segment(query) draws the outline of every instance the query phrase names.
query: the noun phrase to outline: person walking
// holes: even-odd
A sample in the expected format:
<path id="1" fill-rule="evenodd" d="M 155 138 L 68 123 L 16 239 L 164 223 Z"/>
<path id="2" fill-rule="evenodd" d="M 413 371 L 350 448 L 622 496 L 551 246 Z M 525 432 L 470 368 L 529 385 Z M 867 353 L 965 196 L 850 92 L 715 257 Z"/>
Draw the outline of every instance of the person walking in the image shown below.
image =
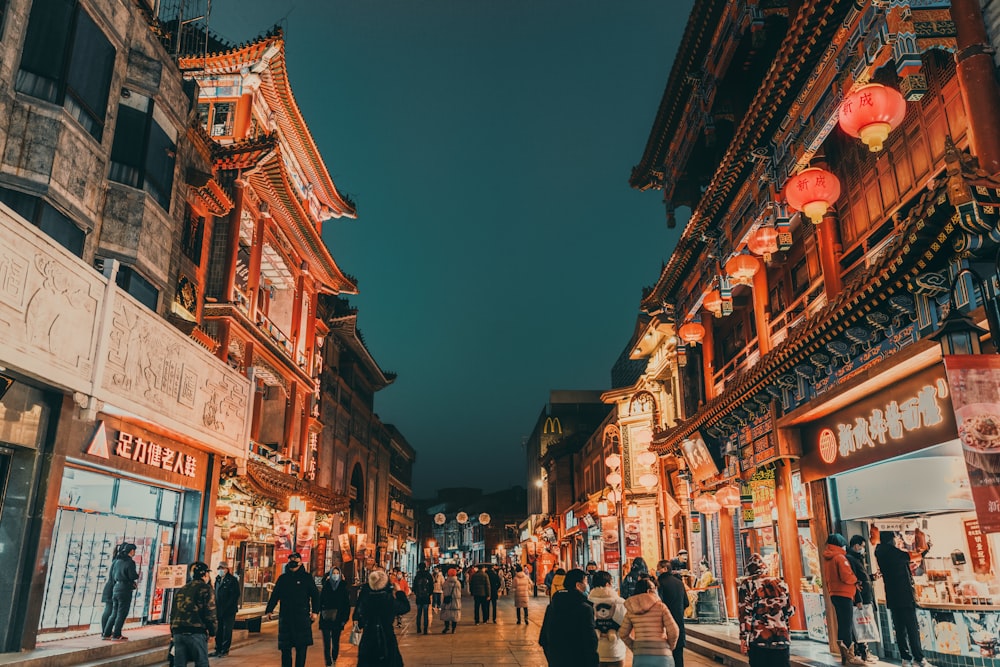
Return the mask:
<path id="1" fill-rule="evenodd" d="M 928 667 L 932 664 L 924 657 L 920 641 L 920 634 L 916 614 L 916 603 L 912 578 L 909 553 L 899 548 L 902 544 L 902 538 L 893 531 L 882 531 L 879 544 L 875 549 L 875 555 L 884 583 L 886 606 L 890 611 L 895 635 L 903 667 Z"/>
<path id="2" fill-rule="evenodd" d="M 433 607 L 435 611 L 440 611 L 442 603 L 442 586 L 445 580 L 445 578 L 441 571 L 440 565 L 433 568 L 433 593 L 432 597 L 433 603 Z"/>
<path id="3" fill-rule="evenodd" d="M 340 637 L 350 615 L 350 604 L 348 586 L 343 580 L 342 571 L 337 567 L 333 567 L 322 579 L 320 587 L 319 618 L 319 627 L 322 633 L 325 664 L 329 667 L 336 664 L 339 654 Z"/>
<path id="4" fill-rule="evenodd" d="M 139 576 L 133 557 L 137 549 L 136 545 L 126 542 L 121 545 L 112 563 L 109 575 L 112 581 L 112 611 L 102 630 L 102 637 L 114 641 L 127 640 L 121 633 L 131 605 L 133 593 L 136 589 Z"/>
<path id="5" fill-rule="evenodd" d="M 678 559 L 673 561 L 661 561 L 657 568 L 660 573 L 657 580 L 657 591 L 660 598 L 667 607 L 678 628 L 678 639 L 673 651 L 673 655 L 675 667 L 684 667 L 684 656 L 683 652 L 686 641 L 684 618 L 685 609 L 691 605 L 683 582 L 680 577 L 680 572 L 682 565 Z"/>
<path id="6" fill-rule="evenodd" d="M 456 568 L 449 568 L 447 577 L 442 585 L 442 603 L 440 616 L 444 623 L 442 634 L 446 633 L 450 630 L 454 633 L 461 615 L 463 587 L 457 576 L 458 572 Z"/>
<path id="7" fill-rule="evenodd" d="M 486 566 L 486 573 L 490 583 L 490 603 L 492 615 L 492 622 L 497 624 L 497 604 L 502 584 L 501 578 L 498 572 L 491 566 Z"/>
<path id="8" fill-rule="evenodd" d="M 620 628 L 624 620 L 625 613 L 624 600 L 614 590 L 610 573 L 603 571 L 595 571 L 592 575 L 588 575 L 592 585 L 588 599 L 594 608 L 595 624 L 598 635 L 598 654 L 600 667 L 623 667 L 626 654 L 626 645 L 621 639 Z"/>
<path id="9" fill-rule="evenodd" d="M 791 604 L 788 586 L 779 578 L 766 576 L 766 565 L 760 554 L 754 553 L 746 564 L 747 575 L 740 583 L 737 591 L 741 647 L 748 657 L 750 667 L 790 667 L 790 634 L 787 621 L 795 612 L 795 607 Z"/>
<path id="10" fill-rule="evenodd" d="M 265 614 L 270 616 L 280 601 L 280 608 L 278 616 L 278 647 L 281 652 L 281 667 L 293 667 L 293 650 L 295 655 L 294 662 L 295 667 L 304 667 L 308 649 L 313 643 L 312 623 L 315 619 L 320 603 L 319 594 L 312 577 L 301 565 L 301 555 L 296 552 L 290 554 L 286 570 L 278 577 L 265 609 Z"/>
<path id="11" fill-rule="evenodd" d="M 636 593 L 636 585 L 641 575 L 649 575 L 648 567 L 642 557 L 636 557 L 632 562 L 631 568 L 623 579 L 621 586 L 621 594 L 626 600 Z"/>
<path id="12" fill-rule="evenodd" d="M 208 636 L 217 636 L 218 622 L 216 603 L 212 585 L 208 583 L 209 566 L 199 561 L 192 564 L 190 571 L 190 580 L 174 594 L 171 610 L 170 630 L 174 646 L 173 666 L 178 667 L 186 667 L 188 661 L 193 661 L 196 667 L 209 667 Z"/>
<path id="13" fill-rule="evenodd" d="M 417 608 L 416 619 L 416 629 L 418 634 L 428 634 L 429 610 L 432 600 L 432 596 L 435 584 L 432 575 L 428 572 L 426 563 L 422 562 L 418 564 L 418 570 L 413 580 L 412 588 L 415 598 L 415 603 Z"/>
<path id="14" fill-rule="evenodd" d="M 517 618 L 517 624 L 521 624 L 522 609 L 523 610 L 524 624 L 528 625 L 528 599 L 531 594 L 533 585 L 531 580 L 524 571 L 520 564 L 515 567 L 515 574 L 512 581 L 512 586 L 514 598 L 514 602 Z"/>
<path id="15" fill-rule="evenodd" d="M 870 606 L 874 610 L 874 593 L 872 584 L 873 579 L 864 560 L 866 541 L 862 535 L 854 535 L 849 542 L 849 547 L 846 553 L 850 565 L 858 581 L 857 591 L 854 601 L 856 607 Z M 854 647 L 855 655 L 868 663 L 878 663 L 878 657 L 868 649 L 867 643 L 856 639 Z"/>
<path id="16" fill-rule="evenodd" d="M 853 648 L 855 641 L 853 625 L 853 610 L 858 580 L 846 556 L 847 540 L 838 533 L 831 533 L 828 538 L 823 553 L 823 581 L 829 594 L 836 614 L 837 628 L 837 645 L 840 653 L 842 665 L 862 665 L 867 664 L 855 655 Z"/>
<path id="17" fill-rule="evenodd" d="M 482 613 L 482 618 L 484 623 L 489 621 L 490 609 L 489 605 L 490 595 L 490 580 L 484 568 L 479 568 L 470 578 L 469 589 L 474 601 L 474 617 L 475 625 L 480 625 L 480 610 Z"/>
<path id="18" fill-rule="evenodd" d="M 240 582 L 231 572 L 227 562 L 223 561 L 218 564 L 215 585 L 215 595 L 218 624 L 218 630 L 215 636 L 215 651 L 211 657 L 222 657 L 228 655 L 231 645 L 233 631 L 241 594 Z"/>
<path id="19" fill-rule="evenodd" d="M 586 566 L 587 583 L 589 590 L 594 588 L 593 578 L 598 570 L 596 562 L 592 561 L 589 561 Z"/>
<path id="20" fill-rule="evenodd" d="M 394 617 L 405 613 L 395 595 L 402 595 L 405 603 L 405 594 L 401 591 L 395 593 L 389 583 L 389 576 L 383 570 L 375 570 L 369 575 L 368 582 L 369 591 L 358 603 L 355 617 L 363 632 L 358 649 L 358 667 L 403 667 L 403 662 L 393 628 Z"/>
<path id="21" fill-rule="evenodd" d="M 625 614 L 620 631 L 622 639 L 633 653 L 632 667 L 674 667 L 673 652 L 679 636 L 679 629 L 669 610 L 657 594 L 655 580 L 647 577 L 637 580 L 635 594 L 624 602 Z"/>
<path id="22" fill-rule="evenodd" d="M 548 587 L 548 594 L 551 600 L 555 593 L 563 589 L 566 570 L 560 567 L 554 570 L 552 579 Z"/>
<path id="23" fill-rule="evenodd" d="M 109 570 L 109 574 L 102 590 L 102 597 L 101 599 L 105 606 L 101 619 L 101 640 L 108 640 L 112 637 L 109 635 L 105 635 L 105 630 L 109 625 L 109 619 L 113 617 L 114 609 L 113 595 L 114 581 Z"/>
<path id="24" fill-rule="evenodd" d="M 565 576 L 563 582 L 564 588 L 553 595 L 552 600 L 546 610 L 540 632 L 539 641 L 547 660 L 549 667 L 599 667 L 598 642 L 593 605 L 589 601 L 587 597 L 586 573 L 580 569 L 571 569 Z"/>

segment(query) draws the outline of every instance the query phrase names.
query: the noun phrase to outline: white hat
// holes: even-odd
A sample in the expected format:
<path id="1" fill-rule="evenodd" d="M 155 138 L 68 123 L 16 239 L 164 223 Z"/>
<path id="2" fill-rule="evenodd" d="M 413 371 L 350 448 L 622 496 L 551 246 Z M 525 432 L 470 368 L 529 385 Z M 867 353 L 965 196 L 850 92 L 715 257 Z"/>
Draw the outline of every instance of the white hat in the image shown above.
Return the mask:
<path id="1" fill-rule="evenodd" d="M 385 588 L 388 582 L 388 576 L 384 571 L 376 570 L 369 574 L 368 581 L 369 587 L 373 590 L 377 591 Z"/>

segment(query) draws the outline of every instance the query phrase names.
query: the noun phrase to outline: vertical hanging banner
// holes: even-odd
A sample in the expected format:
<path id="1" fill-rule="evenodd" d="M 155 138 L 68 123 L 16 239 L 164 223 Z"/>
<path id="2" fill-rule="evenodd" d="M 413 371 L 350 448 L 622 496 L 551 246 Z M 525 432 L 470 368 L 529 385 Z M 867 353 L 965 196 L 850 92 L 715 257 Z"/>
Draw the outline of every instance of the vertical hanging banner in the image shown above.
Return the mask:
<path id="1" fill-rule="evenodd" d="M 286 511 L 282 511 L 273 513 L 273 537 L 275 548 L 275 565 L 279 567 L 280 574 L 280 567 L 287 563 L 289 555 L 293 552 L 294 529 L 292 512 Z"/>
<path id="2" fill-rule="evenodd" d="M 959 437 L 961 441 L 972 493 L 980 528 L 983 533 L 1000 533 L 1000 355 L 945 355 L 944 360 Z"/>
<path id="3" fill-rule="evenodd" d="M 601 517 L 602 539 L 604 547 L 604 560 L 606 564 L 610 565 L 618 563 L 620 559 L 619 548 L 618 521 L 617 516 L 605 516 Z"/>
<path id="4" fill-rule="evenodd" d="M 687 439 L 681 442 L 680 446 L 685 460 L 691 471 L 692 477 L 695 482 L 702 482 L 719 474 L 718 468 L 708 449 L 704 440 L 699 432 L 695 432 Z"/>
<path id="5" fill-rule="evenodd" d="M 310 554 L 312 550 L 315 538 L 315 512 L 311 511 L 298 512 L 296 527 L 296 539 L 295 546 L 298 553 L 300 553 L 303 563 L 307 565 L 310 563 Z M 323 564 L 318 564 L 319 571 L 322 571 Z"/>

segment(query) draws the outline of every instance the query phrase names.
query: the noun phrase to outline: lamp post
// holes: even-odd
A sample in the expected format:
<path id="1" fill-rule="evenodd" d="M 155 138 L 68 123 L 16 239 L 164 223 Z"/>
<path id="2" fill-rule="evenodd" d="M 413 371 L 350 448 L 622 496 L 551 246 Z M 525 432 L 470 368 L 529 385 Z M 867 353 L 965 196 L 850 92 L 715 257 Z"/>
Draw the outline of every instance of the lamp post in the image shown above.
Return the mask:
<path id="1" fill-rule="evenodd" d="M 622 461 L 618 453 L 612 453 L 604 461 L 611 471 L 605 478 L 611 489 L 607 499 L 613 503 L 618 521 L 618 529 L 619 571 L 620 581 L 624 576 L 624 562 L 626 553 L 624 540 L 625 528 L 625 514 L 623 510 L 624 492 L 624 480 L 620 470 Z M 629 509 L 635 508 L 633 504 Z"/>

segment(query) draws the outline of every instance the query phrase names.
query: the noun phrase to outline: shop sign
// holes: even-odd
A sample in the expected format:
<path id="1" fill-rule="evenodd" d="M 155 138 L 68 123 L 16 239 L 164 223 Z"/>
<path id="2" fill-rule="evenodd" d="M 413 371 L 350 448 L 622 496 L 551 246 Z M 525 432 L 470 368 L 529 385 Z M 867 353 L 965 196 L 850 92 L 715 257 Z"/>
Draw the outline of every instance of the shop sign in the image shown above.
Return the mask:
<path id="1" fill-rule="evenodd" d="M 606 516 L 601 518 L 602 540 L 604 547 L 604 561 L 608 564 L 617 564 L 620 559 L 619 549 L 618 522 L 616 516 Z"/>
<path id="2" fill-rule="evenodd" d="M 164 564 L 157 567 L 156 580 L 156 587 L 161 589 L 180 588 L 187 584 L 187 565 L 182 564 L 176 565 Z"/>
<path id="3" fill-rule="evenodd" d="M 702 437 L 699 432 L 695 432 L 689 438 L 684 440 L 680 445 L 681 450 L 689 468 L 691 469 L 692 477 L 695 482 L 701 482 L 718 475 L 719 471 Z"/>
<path id="4" fill-rule="evenodd" d="M 944 360 L 952 395 L 952 402 L 973 498 L 981 530 L 985 533 L 1000 533 L 1000 355 L 947 355 Z"/>
<path id="5" fill-rule="evenodd" d="M 639 518 L 627 518 L 625 522 L 625 546 L 626 556 L 629 560 L 642 556 L 641 523 Z"/>
<path id="6" fill-rule="evenodd" d="M 749 483 L 752 496 L 752 520 L 755 527 L 771 526 L 771 515 L 775 502 L 775 472 L 773 468 L 757 470 L 752 477 Z"/>
<path id="7" fill-rule="evenodd" d="M 151 468 L 168 472 L 184 477 L 193 479 L 199 476 L 199 458 L 196 454 L 181 450 L 176 444 L 166 445 L 149 438 L 123 430 L 116 431 L 106 428 L 105 421 L 100 420 L 90 442 L 85 450 L 86 454 L 108 460 L 112 460 L 112 455 L 117 459 L 123 459 L 134 462 L 143 468 Z M 109 431 L 114 440 L 109 439 Z"/>
<path id="8" fill-rule="evenodd" d="M 981 530 L 977 519 L 967 519 L 963 521 L 973 572 L 978 575 L 990 575 L 992 571 L 992 559 L 988 540 Z"/>
<path id="9" fill-rule="evenodd" d="M 954 439 L 956 430 L 948 384 L 942 376 L 941 366 L 933 366 L 803 428 L 803 453 L 801 467 L 803 481 L 812 481 L 845 471 L 874 463 Z"/>

